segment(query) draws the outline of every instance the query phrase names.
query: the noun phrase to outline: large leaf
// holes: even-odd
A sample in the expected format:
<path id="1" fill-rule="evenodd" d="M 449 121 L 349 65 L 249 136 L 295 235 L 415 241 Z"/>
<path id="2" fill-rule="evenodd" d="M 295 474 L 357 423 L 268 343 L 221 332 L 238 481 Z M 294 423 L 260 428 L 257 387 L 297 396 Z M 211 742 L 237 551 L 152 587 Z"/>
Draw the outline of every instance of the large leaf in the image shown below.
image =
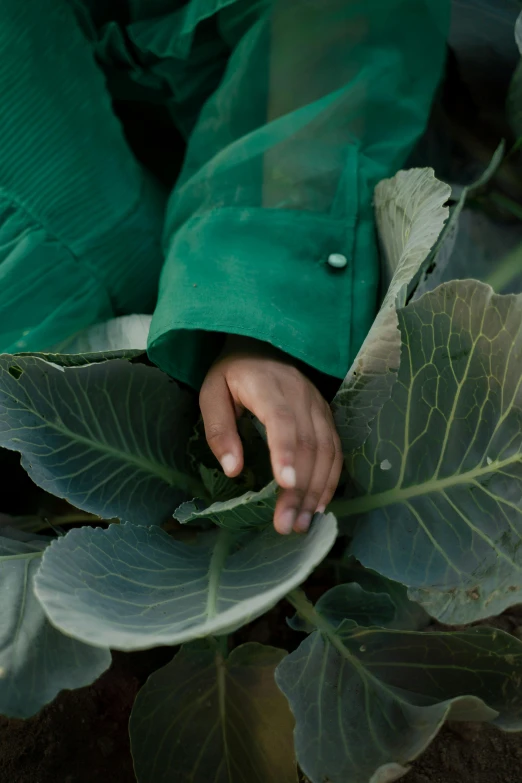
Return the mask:
<path id="1" fill-rule="evenodd" d="M 53 347 L 52 352 L 40 353 L 36 352 L 20 353 L 16 356 L 35 356 L 60 366 L 69 367 L 83 366 L 88 364 L 117 359 L 132 359 L 144 354 L 146 350 L 148 333 L 150 328 L 151 316 L 145 315 L 128 315 L 112 319 L 108 321 L 93 325 L 58 345 Z"/>
<path id="2" fill-rule="evenodd" d="M 519 686 L 522 661 L 522 643 L 507 634 L 483 627 L 456 633 L 422 633 L 380 628 L 361 628 L 349 617 L 336 627 L 295 591 L 289 598 L 306 620 L 318 628 L 297 649 L 283 660 L 276 671 L 276 681 L 287 697 L 296 720 L 295 743 L 298 762 L 312 783 L 375 783 L 395 781 L 407 772 L 407 764 L 425 749 L 446 719 L 493 720 L 502 728 L 517 730 L 522 728 L 522 693 Z M 338 618 L 344 611 L 341 599 L 335 613 Z"/>
<path id="3" fill-rule="evenodd" d="M 50 624 L 33 592 L 33 581 L 48 539 L 3 527 L 0 539 L 0 713 L 12 717 L 24 718 L 33 715 L 54 698 L 60 690 L 78 688 L 90 684 L 109 667 L 111 659 L 109 650 L 93 647 L 66 636 Z"/>
<path id="4" fill-rule="evenodd" d="M 522 297 L 494 295 L 490 287 L 472 280 L 445 284 L 399 312 L 403 344 L 401 365 L 391 398 L 381 410 L 366 444 L 351 457 L 351 474 L 363 496 L 331 505 L 338 517 L 361 514 L 352 543 L 352 552 L 364 565 L 412 588 L 411 596 L 422 601 L 429 613 L 448 623 L 467 623 L 496 613 L 521 600 L 522 590 L 522 451 Z"/>
<path id="5" fill-rule="evenodd" d="M 36 484 L 80 508 L 106 518 L 116 517 L 146 525 L 164 522 L 185 497 L 205 491 L 187 474 L 185 445 L 190 435 L 196 413 L 192 398 L 159 370 L 119 360 L 75 368 L 57 367 L 39 358 L 4 355 L 0 357 L 0 446 L 20 452 L 22 465 Z"/>
<path id="6" fill-rule="evenodd" d="M 339 579 L 350 580 L 337 585 L 319 598 L 315 607 L 333 626 L 338 626 L 342 619 L 348 617 L 360 626 L 378 625 L 388 628 L 411 631 L 422 630 L 431 624 L 432 620 L 422 607 L 408 598 L 407 589 L 402 585 L 357 564 L 353 556 L 348 556 L 345 562 L 338 564 Z M 313 630 L 300 615 L 296 614 L 288 623 L 295 630 Z"/>
<path id="7" fill-rule="evenodd" d="M 46 552 L 36 580 L 36 592 L 53 624 L 76 638 L 97 644 L 125 650 L 149 648 L 162 644 L 177 644 L 213 634 L 222 634 L 240 626 L 265 612 L 289 591 L 304 581 L 313 569 L 326 555 L 335 541 L 337 530 L 335 517 L 329 515 L 317 517 L 307 536 L 279 536 L 272 528 L 238 537 L 227 530 L 218 531 L 202 544 L 188 545 L 172 539 L 159 528 L 146 528 L 130 525 L 112 525 L 106 530 L 87 528 L 73 530 L 64 537 L 53 542 Z"/>
<path id="8" fill-rule="evenodd" d="M 400 337 L 397 327 L 396 307 L 405 305 L 409 282 L 419 273 L 440 233 L 449 213 L 444 205 L 451 195 L 451 188 L 436 179 L 432 169 L 414 169 L 399 172 L 394 178 L 382 181 L 377 187 L 375 193 L 376 217 L 384 252 L 387 278 L 391 281 L 381 308 L 356 358 L 333 403 L 334 414 L 345 451 L 351 451 L 362 444 L 370 432 L 369 425 L 390 395 L 400 358 Z"/>
<path id="9" fill-rule="evenodd" d="M 339 626 L 344 619 L 348 616 L 360 626 L 369 627 L 379 624 L 389 626 L 395 619 L 395 606 L 389 595 L 364 590 L 358 583 L 352 582 L 337 585 L 322 596 L 316 604 L 316 609 L 335 627 Z M 311 632 L 315 628 L 297 613 L 288 623 L 291 628 L 297 631 Z"/>
<path id="10" fill-rule="evenodd" d="M 145 353 L 147 346 L 147 342 L 152 316 L 146 315 L 133 314 L 111 319 L 91 326 L 74 336 L 61 346 L 61 352 L 69 354 L 89 354 L 104 353 L 110 351 L 139 350 Z"/>
<path id="11" fill-rule="evenodd" d="M 391 628 L 415 631 L 424 629 L 431 623 L 431 619 L 424 609 L 417 603 L 409 599 L 407 589 L 404 585 L 389 579 L 378 573 L 358 565 L 352 556 L 348 556 L 342 566 L 342 578 L 351 582 L 355 582 L 368 593 L 386 594 L 392 603 L 394 611 L 392 620 L 387 620 L 381 615 L 379 624 Z M 355 615 L 351 614 L 350 618 L 357 621 L 359 625 L 363 624 Z"/>
<path id="12" fill-rule="evenodd" d="M 31 357 L 38 358 L 59 367 L 82 367 L 86 365 L 120 359 L 131 360 L 143 355 L 144 351 L 140 349 L 123 349 L 103 352 L 76 354 L 41 352 L 26 352 L 14 354 L 13 357 L 17 359 Z"/>
<path id="13" fill-rule="evenodd" d="M 274 669 L 286 654 L 283 650 L 252 643 L 237 647 L 226 660 L 209 641 L 200 641 L 184 646 L 170 663 L 152 675 L 137 696 L 130 720 L 131 746 L 138 783 L 234 783 L 298 783 L 293 747 L 293 719 L 286 700 L 275 684 Z"/>
<path id="14" fill-rule="evenodd" d="M 177 509 L 174 515 L 177 520 L 182 523 L 189 523 L 204 519 L 209 519 L 222 528 L 239 531 L 244 529 L 265 527 L 272 523 L 275 509 L 277 484 L 273 482 L 258 492 L 248 492 L 243 495 L 229 500 L 216 502 L 207 507 L 197 501 L 186 502 Z"/>

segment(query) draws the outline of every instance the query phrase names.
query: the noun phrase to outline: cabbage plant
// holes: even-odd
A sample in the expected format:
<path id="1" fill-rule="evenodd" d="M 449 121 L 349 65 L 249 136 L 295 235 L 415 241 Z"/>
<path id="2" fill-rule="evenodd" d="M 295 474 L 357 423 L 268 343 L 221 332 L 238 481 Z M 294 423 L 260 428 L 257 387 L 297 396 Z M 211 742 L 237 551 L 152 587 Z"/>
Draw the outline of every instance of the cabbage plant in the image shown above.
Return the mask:
<path id="1" fill-rule="evenodd" d="M 379 184 L 374 198 L 388 289 L 378 316 L 332 405 L 345 453 L 345 471 L 336 497 L 324 515 L 316 515 L 308 535 L 277 536 L 271 525 L 277 489 L 270 477 L 265 441 L 250 419 L 241 423 L 248 467 L 236 481 L 223 476 L 206 448 L 193 395 L 143 359 L 148 319 L 132 316 L 92 328 L 56 353 L 0 356 L 0 446 L 20 453 L 22 466 L 36 485 L 85 512 L 90 524 L 40 530 L 26 520 L 0 520 L 0 712 L 13 717 L 30 717 L 62 691 L 90 684 L 111 664 L 111 650 L 141 650 L 161 645 L 180 645 L 170 664 L 153 673 L 138 695 L 130 719 L 131 746 L 138 783 L 297 783 L 299 767 L 311 783 L 385 783 L 401 778 L 447 720 L 489 721 L 507 732 L 522 729 L 522 641 L 481 622 L 522 600 L 522 297 L 500 295 L 478 280 L 450 281 L 430 290 L 428 271 L 447 262 L 461 203 L 447 209 L 451 190 L 428 169 L 412 169 Z M 242 628 L 284 600 L 295 642 L 291 651 L 257 643 L 237 643 Z M 314 604 L 307 594 L 307 579 L 326 557 L 338 576 Z"/>

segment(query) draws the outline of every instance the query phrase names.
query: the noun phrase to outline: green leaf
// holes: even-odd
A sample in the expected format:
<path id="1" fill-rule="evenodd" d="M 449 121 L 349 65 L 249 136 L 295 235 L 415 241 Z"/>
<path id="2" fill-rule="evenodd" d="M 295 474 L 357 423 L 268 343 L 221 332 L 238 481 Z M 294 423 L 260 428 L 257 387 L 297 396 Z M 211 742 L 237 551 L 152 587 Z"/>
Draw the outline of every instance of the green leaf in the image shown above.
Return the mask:
<path id="1" fill-rule="evenodd" d="M 60 346 L 60 352 L 70 354 L 93 354 L 117 351 L 138 350 L 144 353 L 147 348 L 147 342 L 152 316 L 148 315 L 133 314 L 114 318 L 104 322 L 92 325 L 74 336 Z"/>
<path id="2" fill-rule="evenodd" d="M 126 315 L 105 322 L 93 325 L 53 348 L 53 352 L 42 353 L 34 352 L 21 353 L 15 355 L 24 357 L 33 356 L 64 367 L 76 367 L 116 359 L 132 359 L 142 355 L 146 352 L 148 334 L 152 317 L 148 315 Z"/>
<path id="3" fill-rule="evenodd" d="M 84 528 L 70 531 L 66 536 L 53 542 L 46 552 L 36 580 L 37 595 L 53 624 L 75 638 L 122 650 L 143 649 L 161 645 L 177 644 L 210 635 L 228 633 L 262 614 L 273 606 L 290 590 L 302 583 L 332 547 L 338 531 L 333 514 L 316 518 L 307 536 L 280 536 L 271 528 L 238 537 L 226 530 L 217 531 L 200 544 L 190 545 L 174 540 L 159 528 L 146 528 L 130 525 L 112 525 L 107 529 Z"/>
<path id="4" fill-rule="evenodd" d="M 244 530 L 250 528 L 261 528 L 272 524 L 276 500 L 277 484 L 272 482 L 259 492 L 248 492 L 240 496 L 227 501 L 214 503 L 207 507 L 199 508 L 197 501 L 186 502 L 177 509 L 173 516 L 181 523 L 189 523 L 203 519 L 209 519 L 222 528 L 234 531 Z"/>
<path id="5" fill-rule="evenodd" d="M 122 361 L 114 361 L 77 368 L 57 367 L 38 358 L 3 355 L 0 359 L 0 446 L 20 452 L 22 465 L 36 484 L 52 494 L 66 498 L 72 505 L 106 518 L 116 517 L 144 525 L 163 523 L 187 494 L 205 494 L 199 482 L 191 478 L 186 467 L 185 445 L 192 430 L 196 409 L 191 397 L 159 370 Z"/>
<path id="6" fill-rule="evenodd" d="M 242 442 L 244 454 L 244 468 L 241 474 L 234 479 L 230 479 L 224 475 L 222 469 L 207 442 L 202 417 L 197 422 L 187 447 L 188 456 L 195 472 L 199 471 L 211 501 L 223 501 L 242 494 L 248 491 L 259 491 L 273 479 L 268 447 L 256 428 L 253 416 L 244 415 L 238 419 L 237 424 L 239 434 Z"/>
<path id="7" fill-rule="evenodd" d="M 199 464 L 199 471 L 201 478 L 209 497 L 213 501 L 228 501 L 238 494 L 238 485 L 226 476 L 221 468 L 209 468 L 202 464 Z"/>
<path id="8" fill-rule="evenodd" d="M 378 625 L 403 630 L 421 630 L 431 623 L 431 619 L 424 609 L 417 603 L 411 600 L 408 596 L 407 588 L 402 584 L 387 578 L 376 572 L 358 565 L 353 557 L 349 556 L 342 568 L 343 578 L 357 583 L 367 592 L 371 593 L 386 594 L 392 602 L 394 612 L 392 620 L 386 620 L 382 615 Z M 346 615 L 351 619 L 357 621 L 359 625 L 363 624 L 355 615 Z"/>
<path id="9" fill-rule="evenodd" d="M 324 594 L 316 603 L 316 609 L 336 628 L 343 619 L 353 620 L 360 626 L 376 626 L 404 630 L 423 630 L 431 623 L 431 619 L 422 607 L 408 598 L 406 587 L 358 564 L 353 557 L 349 556 L 346 562 L 339 565 L 339 573 L 349 582 L 337 585 Z M 312 628 L 297 613 L 288 623 L 294 630 L 311 632 Z"/>
<path id="10" fill-rule="evenodd" d="M 318 628 L 296 650 L 285 658 L 276 670 L 276 682 L 287 697 L 296 720 L 295 743 L 298 762 L 312 783 L 363 783 L 395 780 L 407 773 L 407 765 L 427 747 L 446 719 L 461 720 L 493 720 L 501 728 L 518 731 L 522 726 L 522 694 L 520 683 L 522 644 L 508 634 L 484 627 L 453 633 L 432 632 L 424 633 L 377 628 L 361 628 L 347 619 L 336 629 L 295 590 L 289 598 L 306 620 Z M 343 613 L 340 604 L 336 614 Z"/>
<path id="11" fill-rule="evenodd" d="M 521 481 L 522 411 L 522 297 L 494 295 L 489 287 L 475 281 L 455 281 L 437 289 L 399 312 L 403 345 L 400 371 L 390 399 L 380 411 L 368 442 L 351 457 L 351 474 L 362 496 L 332 504 L 331 510 L 339 516 L 360 514 L 350 551 L 362 564 L 410 587 L 410 596 L 421 601 L 429 613 L 450 624 L 468 623 L 500 612 L 522 599 L 522 485 Z"/>
<path id="12" fill-rule="evenodd" d="M 35 515 L 13 516 L 0 514 L 0 535 L 2 535 L 3 529 L 10 528 L 22 531 L 28 533 L 38 533 L 45 527 L 45 523 L 41 516 Z"/>
<path id="13" fill-rule="evenodd" d="M 408 286 L 425 262 L 442 229 L 450 211 L 444 205 L 451 195 L 451 188 L 435 178 L 433 169 L 415 169 L 399 172 L 394 178 L 381 181 L 375 191 L 376 218 L 385 256 L 385 279 L 391 281 L 380 310 L 348 374 L 334 400 L 333 407 L 336 422 L 345 451 L 351 451 L 362 444 L 369 434 L 370 424 L 390 395 L 400 361 L 400 337 L 397 327 L 396 307 L 405 305 Z"/>
<path id="14" fill-rule="evenodd" d="M 144 351 L 127 349 L 128 350 L 118 350 L 103 352 L 79 354 L 64 354 L 44 352 L 27 352 L 14 354 L 15 361 L 19 358 L 35 357 L 59 367 L 83 367 L 87 365 L 119 359 L 124 360 L 130 360 L 143 355 Z"/>
<path id="15" fill-rule="evenodd" d="M 0 713 L 10 717 L 25 718 L 34 714 L 53 699 L 63 689 L 79 688 L 90 684 L 110 666 L 111 658 L 110 651 L 79 642 L 64 635 L 50 624 L 33 592 L 33 582 L 44 549 L 48 543 L 48 539 L 3 527 L 0 537 Z"/>
<path id="16" fill-rule="evenodd" d="M 152 675 L 137 696 L 130 719 L 131 746 L 138 783 L 204 783 L 298 783 L 292 740 L 293 719 L 286 701 L 274 682 L 274 669 L 286 654 L 283 650 L 252 643 L 235 648 L 226 660 L 209 641 L 201 641 L 184 646 L 170 663 Z"/>
<path id="17" fill-rule="evenodd" d="M 359 584 L 354 582 L 335 586 L 323 595 L 316 604 L 316 610 L 323 615 L 335 629 L 348 617 L 360 626 L 367 627 L 378 625 L 387 625 L 395 620 L 395 607 L 390 597 L 385 593 L 366 592 Z M 314 628 L 297 614 L 288 623 L 293 630 L 310 632 Z"/>

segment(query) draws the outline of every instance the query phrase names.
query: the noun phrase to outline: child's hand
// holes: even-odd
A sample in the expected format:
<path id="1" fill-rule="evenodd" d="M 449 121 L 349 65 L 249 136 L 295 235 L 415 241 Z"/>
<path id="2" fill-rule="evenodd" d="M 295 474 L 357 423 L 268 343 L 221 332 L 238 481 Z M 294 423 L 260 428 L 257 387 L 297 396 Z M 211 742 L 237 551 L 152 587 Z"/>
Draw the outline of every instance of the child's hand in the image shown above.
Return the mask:
<path id="1" fill-rule="evenodd" d="M 278 483 L 285 491 L 280 493 L 275 512 L 274 525 L 278 533 L 306 532 L 314 512 L 324 510 L 332 498 L 338 483 L 342 466 L 342 451 L 329 406 L 314 385 L 293 365 L 288 357 L 265 344 L 248 338 L 230 338 L 225 350 L 209 371 L 200 393 L 200 405 L 209 446 L 229 477 L 236 477 L 243 468 L 243 450 L 235 420 L 246 409 L 253 413 L 266 427 L 273 472 Z"/>

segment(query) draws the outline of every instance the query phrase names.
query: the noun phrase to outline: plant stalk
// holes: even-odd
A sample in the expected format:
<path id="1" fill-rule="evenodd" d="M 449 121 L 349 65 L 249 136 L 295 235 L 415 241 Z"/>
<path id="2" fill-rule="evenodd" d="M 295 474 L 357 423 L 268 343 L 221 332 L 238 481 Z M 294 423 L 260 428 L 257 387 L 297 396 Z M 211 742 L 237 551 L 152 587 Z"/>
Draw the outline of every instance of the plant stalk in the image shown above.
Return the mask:
<path id="1" fill-rule="evenodd" d="M 508 285 L 513 280 L 522 273 L 522 243 L 514 248 L 488 277 L 485 281 L 488 284 L 498 293 L 502 292 Z"/>
<path id="2" fill-rule="evenodd" d="M 293 605 L 300 616 L 311 624 L 326 637 L 331 645 L 340 653 L 342 657 L 348 660 L 357 668 L 359 668 L 359 663 L 355 657 L 351 654 L 344 644 L 334 628 L 321 614 L 317 612 L 313 604 L 307 598 L 305 594 L 300 588 L 296 588 L 285 596 L 286 600 Z"/>

